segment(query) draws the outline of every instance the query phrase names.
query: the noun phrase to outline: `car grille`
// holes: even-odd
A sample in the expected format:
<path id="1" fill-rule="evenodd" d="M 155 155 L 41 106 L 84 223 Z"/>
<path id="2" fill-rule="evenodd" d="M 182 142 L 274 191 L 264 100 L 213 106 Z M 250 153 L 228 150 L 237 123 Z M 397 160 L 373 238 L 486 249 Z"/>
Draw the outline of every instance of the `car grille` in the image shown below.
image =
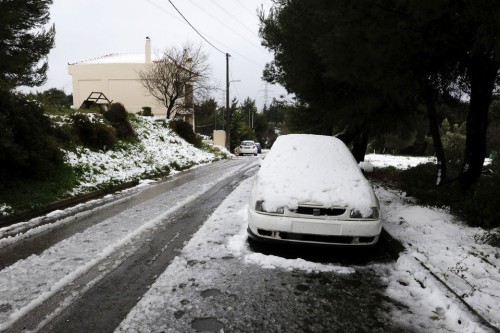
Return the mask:
<path id="1" fill-rule="evenodd" d="M 376 237 L 363 237 L 341 236 L 320 235 L 310 234 L 295 233 L 287 232 L 270 231 L 261 229 L 257 229 L 257 231 L 260 236 L 271 237 L 277 239 L 295 241 L 299 241 L 316 243 L 339 244 L 369 244 L 374 242 Z"/>
<path id="2" fill-rule="evenodd" d="M 297 209 L 291 210 L 293 213 L 297 214 L 315 216 L 339 216 L 344 214 L 346 210 L 347 209 L 341 208 L 325 208 L 317 207 L 299 206 Z"/>

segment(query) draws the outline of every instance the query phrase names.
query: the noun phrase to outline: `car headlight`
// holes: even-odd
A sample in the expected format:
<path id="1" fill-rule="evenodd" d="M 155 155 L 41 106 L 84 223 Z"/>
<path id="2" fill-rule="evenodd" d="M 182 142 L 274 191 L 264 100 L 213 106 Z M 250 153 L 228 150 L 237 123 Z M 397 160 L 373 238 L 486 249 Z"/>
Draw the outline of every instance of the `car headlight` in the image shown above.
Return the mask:
<path id="1" fill-rule="evenodd" d="M 257 200 L 255 204 L 255 211 L 260 212 L 270 213 L 275 214 L 284 214 L 284 208 L 282 207 L 280 207 L 273 211 L 269 211 L 264 209 L 263 206 L 264 201 L 262 200 Z"/>
<path id="2" fill-rule="evenodd" d="M 350 218 L 357 219 L 378 219 L 379 217 L 379 210 L 377 207 L 373 207 L 372 206 L 371 211 L 363 212 L 357 209 L 352 209 L 350 213 Z"/>

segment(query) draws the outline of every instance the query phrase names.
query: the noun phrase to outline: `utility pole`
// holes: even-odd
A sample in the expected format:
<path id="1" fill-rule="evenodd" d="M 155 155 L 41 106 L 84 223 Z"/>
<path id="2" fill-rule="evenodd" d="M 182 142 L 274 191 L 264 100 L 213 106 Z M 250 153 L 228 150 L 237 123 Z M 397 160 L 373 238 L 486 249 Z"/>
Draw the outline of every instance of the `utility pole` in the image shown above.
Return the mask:
<path id="1" fill-rule="evenodd" d="M 229 70 L 229 59 L 230 55 L 226 52 L 226 110 L 225 121 L 226 127 L 225 125 L 226 135 L 226 147 L 229 151 L 230 149 L 230 121 L 229 100 Z"/>

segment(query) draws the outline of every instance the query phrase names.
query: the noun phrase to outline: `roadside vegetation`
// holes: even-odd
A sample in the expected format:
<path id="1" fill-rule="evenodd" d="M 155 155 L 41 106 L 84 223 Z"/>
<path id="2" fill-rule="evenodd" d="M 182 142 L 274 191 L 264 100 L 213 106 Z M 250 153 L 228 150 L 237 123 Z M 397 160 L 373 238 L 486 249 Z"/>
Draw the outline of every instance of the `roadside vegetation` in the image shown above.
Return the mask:
<path id="1" fill-rule="evenodd" d="M 123 183 L 134 183 L 143 178 L 169 175 L 172 170 L 179 171 L 200 163 L 194 156 L 182 158 L 184 146 L 179 136 L 202 151 L 209 153 L 202 163 L 226 157 L 225 153 L 206 145 L 187 123 L 140 116 L 128 113 L 122 104 L 118 103 L 111 104 L 108 111 L 104 112 L 96 108 L 88 110 L 76 110 L 60 104 L 69 97 L 55 88 L 48 92 L 25 95 L 12 93 L 11 98 L 1 98 L 2 106 L 0 115 L 5 117 L 5 121 L 1 122 L 3 132 L 1 152 L 0 179 L 0 215 L 7 215 L 46 205 L 58 200 L 98 190 L 111 191 Z M 157 147 L 162 145 L 171 147 L 172 152 L 167 154 Z M 66 96 L 63 99 L 47 98 L 48 95 Z M 155 149 L 162 155 L 155 158 Z M 92 160 L 89 156 L 101 156 Z"/>
<path id="2" fill-rule="evenodd" d="M 456 179 L 437 187 L 433 183 L 436 167 L 433 163 L 424 164 L 405 170 L 399 170 L 393 167 L 381 168 L 375 168 L 373 172 L 365 174 L 368 179 L 376 181 L 381 184 L 400 190 L 410 197 L 415 198 L 420 205 L 442 208 L 448 210 L 460 220 L 471 226 L 480 227 L 486 229 L 492 229 L 500 227 L 500 184 L 500 164 L 495 160 L 485 169 L 485 173 L 470 191 L 462 192 Z M 500 246 L 500 239 L 496 239 L 496 246 Z"/>
<path id="3" fill-rule="evenodd" d="M 398 189 L 415 198 L 419 204 L 447 209 L 461 220 L 469 225 L 489 229 L 500 227 L 500 166 L 499 154 L 500 150 L 499 112 L 500 100 L 495 98 L 490 107 L 490 115 L 491 123 L 486 136 L 487 152 L 489 159 L 483 168 L 481 175 L 476 183 L 468 190 L 464 190 L 459 181 L 459 175 L 461 170 L 466 138 L 466 121 L 461 118 L 463 106 L 442 111 L 447 114 L 440 126 L 440 134 L 442 138 L 444 154 L 447 158 L 448 178 L 437 186 L 436 181 L 436 174 L 437 166 L 432 163 L 424 164 L 405 170 L 399 170 L 393 167 L 383 168 L 375 168 L 373 172 L 366 174 L 368 178 Z M 369 142 L 368 151 L 385 152 L 401 155 L 428 156 L 435 156 L 430 138 L 424 134 L 423 139 L 418 139 L 416 135 L 400 136 L 398 140 L 389 136 L 384 140 L 380 139 Z M 495 239 L 496 244 L 500 247 L 500 239 Z"/>

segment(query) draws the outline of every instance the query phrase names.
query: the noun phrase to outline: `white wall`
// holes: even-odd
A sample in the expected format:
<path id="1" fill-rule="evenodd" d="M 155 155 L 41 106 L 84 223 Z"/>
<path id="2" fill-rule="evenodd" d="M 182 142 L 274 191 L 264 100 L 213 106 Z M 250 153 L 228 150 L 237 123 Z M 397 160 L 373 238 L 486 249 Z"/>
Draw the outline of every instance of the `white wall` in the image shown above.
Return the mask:
<path id="1" fill-rule="evenodd" d="M 155 115 L 166 115 L 166 108 L 147 92 L 140 82 L 138 73 L 145 68 L 146 64 L 73 64 L 68 66 L 68 71 L 73 79 L 73 106 L 78 109 L 91 92 L 102 92 L 110 101 L 123 103 L 127 111 L 135 113 L 142 110 L 142 107 L 147 106 L 151 107 Z"/>

